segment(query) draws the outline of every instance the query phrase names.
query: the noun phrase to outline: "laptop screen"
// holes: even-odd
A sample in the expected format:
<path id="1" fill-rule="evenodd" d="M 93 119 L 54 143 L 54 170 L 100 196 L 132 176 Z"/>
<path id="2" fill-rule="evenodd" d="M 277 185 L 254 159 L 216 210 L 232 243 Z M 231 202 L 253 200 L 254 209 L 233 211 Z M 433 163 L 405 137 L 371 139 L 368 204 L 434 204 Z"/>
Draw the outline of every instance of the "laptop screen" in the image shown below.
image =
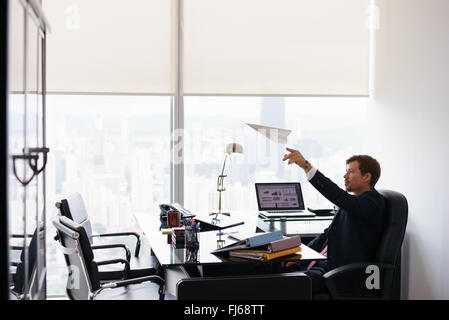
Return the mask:
<path id="1" fill-rule="evenodd" d="M 300 183 L 256 183 L 255 185 L 259 210 L 265 211 L 266 210 L 305 210 L 301 189 Z"/>

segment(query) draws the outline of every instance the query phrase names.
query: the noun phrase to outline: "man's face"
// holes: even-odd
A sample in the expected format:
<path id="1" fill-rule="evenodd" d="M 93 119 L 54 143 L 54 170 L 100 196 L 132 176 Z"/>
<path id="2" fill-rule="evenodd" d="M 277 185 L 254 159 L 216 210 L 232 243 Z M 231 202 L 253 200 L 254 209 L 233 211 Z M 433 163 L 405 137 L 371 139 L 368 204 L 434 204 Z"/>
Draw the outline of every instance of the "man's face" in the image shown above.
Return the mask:
<path id="1" fill-rule="evenodd" d="M 356 195 L 364 191 L 368 188 L 369 189 L 369 185 L 371 177 L 371 173 L 362 174 L 360 170 L 358 161 L 352 161 L 346 165 L 346 173 L 344 176 L 345 187 L 348 192 L 354 192 Z"/>

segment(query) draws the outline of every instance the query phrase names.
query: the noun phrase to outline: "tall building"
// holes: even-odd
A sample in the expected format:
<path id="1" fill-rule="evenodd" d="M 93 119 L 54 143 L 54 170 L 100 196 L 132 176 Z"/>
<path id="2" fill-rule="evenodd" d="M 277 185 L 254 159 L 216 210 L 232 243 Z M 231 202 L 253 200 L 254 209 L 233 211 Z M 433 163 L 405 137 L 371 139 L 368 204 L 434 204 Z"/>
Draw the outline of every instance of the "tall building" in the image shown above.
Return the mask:
<path id="1" fill-rule="evenodd" d="M 285 97 L 262 97 L 261 100 L 261 109 L 260 113 L 261 125 L 278 128 L 285 129 L 285 121 L 286 123 L 285 114 Z M 267 153 L 269 152 L 273 152 L 277 149 L 279 157 L 283 154 L 284 150 L 284 144 L 279 144 L 274 148 L 272 146 L 265 148 Z M 276 171 L 276 176 L 281 179 L 284 175 L 284 170 L 285 166 L 281 165 L 283 164 L 279 162 Z M 267 157 L 274 160 L 277 159 L 276 155 L 270 154 L 266 154 Z M 270 143 L 267 139 L 267 144 Z"/>

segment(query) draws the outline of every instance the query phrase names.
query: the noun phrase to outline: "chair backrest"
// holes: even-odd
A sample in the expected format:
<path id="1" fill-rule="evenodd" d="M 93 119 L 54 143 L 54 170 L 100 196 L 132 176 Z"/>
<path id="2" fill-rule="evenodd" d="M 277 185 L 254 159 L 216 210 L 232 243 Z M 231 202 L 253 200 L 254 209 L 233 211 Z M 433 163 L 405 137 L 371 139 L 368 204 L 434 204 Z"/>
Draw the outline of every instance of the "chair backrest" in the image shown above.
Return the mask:
<path id="1" fill-rule="evenodd" d="M 29 286 L 33 282 L 33 278 L 36 274 L 37 260 L 37 227 L 32 236 L 27 248 L 28 248 L 27 252 L 28 258 L 28 275 L 27 277 Z M 20 261 L 16 269 L 15 275 L 13 278 L 14 286 L 13 290 L 16 294 L 20 295 L 24 293 L 25 287 L 25 268 L 24 264 L 25 258 L 24 250 L 21 251 L 20 257 Z M 26 237 L 25 239 L 25 246 L 26 244 Z"/>
<path id="2" fill-rule="evenodd" d="M 382 263 L 395 264 L 400 252 L 405 233 L 408 216 L 408 204 L 405 196 L 398 192 L 389 190 L 377 190 L 385 198 L 386 202 L 387 219 L 386 226 L 378 251 L 377 260 Z"/>
<path id="3" fill-rule="evenodd" d="M 72 220 L 76 223 L 82 226 L 85 230 L 88 236 L 90 242 L 92 245 L 92 229 L 91 225 L 85 205 L 81 195 L 78 193 L 74 193 L 66 199 L 61 200 L 60 204 L 58 207 L 60 211 L 62 216 L 66 217 Z"/>
<path id="4" fill-rule="evenodd" d="M 98 267 L 95 261 L 90 242 L 85 229 L 80 225 L 66 217 L 62 216 L 58 216 L 53 219 L 53 224 L 57 230 L 58 236 L 68 269 L 69 273 L 67 285 L 67 293 L 70 298 L 76 300 L 82 300 L 91 298 L 91 293 L 100 288 L 100 283 L 98 273 Z"/>
<path id="5" fill-rule="evenodd" d="M 178 281 L 177 286 L 177 298 L 180 300 L 203 300 L 207 299 L 218 300 L 282 300 L 304 300 L 311 299 L 312 295 L 311 279 L 303 273 L 299 272 L 295 273 L 271 274 L 234 276 L 189 278 Z"/>

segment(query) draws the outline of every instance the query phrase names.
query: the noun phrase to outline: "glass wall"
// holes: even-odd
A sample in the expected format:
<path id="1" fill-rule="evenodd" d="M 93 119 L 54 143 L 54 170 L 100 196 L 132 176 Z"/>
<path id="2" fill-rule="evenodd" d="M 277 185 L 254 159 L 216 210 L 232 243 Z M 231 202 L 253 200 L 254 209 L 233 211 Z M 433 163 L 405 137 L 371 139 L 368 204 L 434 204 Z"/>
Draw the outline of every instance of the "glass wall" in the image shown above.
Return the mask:
<path id="1" fill-rule="evenodd" d="M 6 46 L 8 50 L 8 77 L 7 81 L 8 95 L 7 104 L 1 107 L 7 109 L 8 135 L 8 169 L 5 179 L 7 179 L 8 209 L 3 215 L 7 218 L 9 233 L 9 293 L 11 299 L 23 299 L 28 300 L 45 299 L 46 293 L 46 261 L 45 257 L 46 247 L 45 239 L 46 231 L 45 219 L 46 215 L 45 201 L 46 197 L 45 180 L 45 158 L 48 150 L 45 143 L 45 50 L 47 26 L 44 16 L 35 1 L 22 1 L 14 0 L 8 2 L 8 42 Z"/>

